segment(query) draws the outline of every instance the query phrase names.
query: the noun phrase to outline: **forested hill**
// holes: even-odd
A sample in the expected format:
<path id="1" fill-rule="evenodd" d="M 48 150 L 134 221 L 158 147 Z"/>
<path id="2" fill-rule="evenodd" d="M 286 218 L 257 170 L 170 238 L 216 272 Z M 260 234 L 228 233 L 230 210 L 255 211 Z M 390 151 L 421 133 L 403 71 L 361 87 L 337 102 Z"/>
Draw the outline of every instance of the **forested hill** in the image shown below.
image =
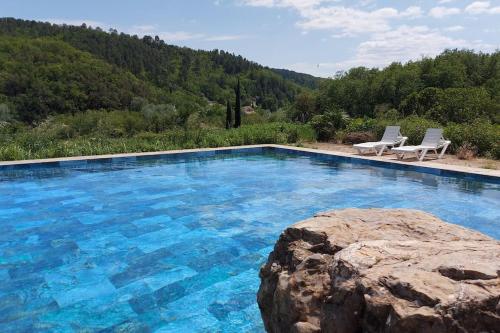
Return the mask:
<path id="1" fill-rule="evenodd" d="M 319 79 L 309 75 L 283 70 L 270 69 L 241 57 L 219 50 L 208 51 L 196 50 L 169 45 L 157 37 L 146 36 L 142 38 L 112 31 L 105 32 L 98 28 L 70 26 L 7 18 L 0 18 L 0 38 L 2 45 L 0 51 L 0 102 L 10 103 L 26 122 L 42 119 L 49 113 L 64 113 L 104 108 L 121 109 L 130 109 L 134 97 L 142 97 L 150 102 L 175 104 L 213 102 L 224 104 L 233 98 L 237 79 L 241 78 L 243 105 L 255 104 L 269 110 L 273 111 L 293 101 L 296 95 L 305 89 L 317 87 Z"/>
<path id="2" fill-rule="evenodd" d="M 331 79 L 325 81 L 318 90 L 298 96 L 293 117 L 295 120 L 307 121 L 316 115 L 330 112 L 336 110 L 353 118 L 360 117 L 376 117 L 392 115 L 398 117 L 419 116 L 445 124 L 449 122 L 462 123 L 469 123 L 481 118 L 496 123 L 500 123 L 500 52 L 486 53 L 479 53 L 469 50 L 447 50 L 434 58 L 425 58 L 403 64 L 394 63 L 382 69 L 360 67 L 354 68 Z"/>

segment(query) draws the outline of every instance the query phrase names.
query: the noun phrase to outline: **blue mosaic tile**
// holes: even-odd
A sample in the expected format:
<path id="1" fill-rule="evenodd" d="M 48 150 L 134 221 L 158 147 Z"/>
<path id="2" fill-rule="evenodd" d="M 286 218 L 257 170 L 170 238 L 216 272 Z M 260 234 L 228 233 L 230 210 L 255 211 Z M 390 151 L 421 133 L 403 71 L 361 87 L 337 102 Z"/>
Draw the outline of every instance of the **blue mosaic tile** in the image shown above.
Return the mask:
<path id="1" fill-rule="evenodd" d="M 288 225 L 324 210 L 349 207 L 415 208 L 430 212 L 447 221 L 474 228 L 500 240 L 500 182 L 494 179 L 442 171 L 426 167 L 400 166 L 377 162 L 300 152 L 277 148 L 256 148 L 183 154 L 33 164 L 18 166 L 0 167 L 0 300 L 0 332 L 262 332 L 263 328 L 255 298 L 259 283 L 258 270 L 265 261 L 281 231 Z"/>

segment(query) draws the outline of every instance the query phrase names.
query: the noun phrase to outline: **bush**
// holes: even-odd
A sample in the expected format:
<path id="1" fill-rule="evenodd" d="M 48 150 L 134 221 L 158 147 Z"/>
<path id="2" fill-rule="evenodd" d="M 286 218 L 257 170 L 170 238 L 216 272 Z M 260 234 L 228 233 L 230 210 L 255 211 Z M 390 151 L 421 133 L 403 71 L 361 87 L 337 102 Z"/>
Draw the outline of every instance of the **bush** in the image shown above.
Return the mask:
<path id="1" fill-rule="evenodd" d="M 348 121 L 345 131 L 346 133 L 363 132 L 371 132 L 376 138 L 380 138 L 383 134 L 386 126 L 395 124 L 395 121 L 388 120 L 384 118 L 384 119 L 377 118 L 373 119 L 374 118 L 356 118 Z"/>
<path id="2" fill-rule="evenodd" d="M 376 141 L 376 139 L 375 135 L 371 132 L 353 132 L 346 134 L 343 139 L 342 142 L 346 144 L 356 144 L 365 142 Z"/>
<path id="3" fill-rule="evenodd" d="M 450 148 L 452 152 L 457 152 L 460 147 L 466 143 L 470 144 L 477 148 L 477 153 L 480 155 L 491 155 L 493 158 L 500 159 L 500 124 L 491 124 L 490 122 L 483 120 L 478 120 L 470 124 L 462 124 L 450 123 L 445 129 L 445 137 L 450 140 L 452 143 Z"/>
<path id="4" fill-rule="evenodd" d="M 334 110 L 321 115 L 316 115 L 311 119 L 310 124 L 314 129 L 317 135 L 317 139 L 323 141 L 327 141 L 333 139 L 335 136 L 335 132 L 345 127 L 346 123 L 346 120 L 341 110 Z"/>
<path id="5" fill-rule="evenodd" d="M 174 105 L 166 104 L 155 105 L 151 104 L 147 104 L 142 108 L 141 112 L 145 120 L 146 124 L 147 130 L 157 132 L 157 133 L 179 125 L 184 125 L 184 121 Z"/>
<path id="6" fill-rule="evenodd" d="M 273 123 L 254 125 L 245 125 L 240 128 L 228 130 L 222 129 L 207 129 L 201 128 L 189 130 L 177 128 L 159 133 L 145 132 L 140 132 L 130 137 L 112 137 L 108 135 L 99 135 L 99 132 L 95 132 L 88 136 L 82 136 L 64 139 L 56 135 L 57 131 L 47 130 L 47 128 L 58 128 L 52 123 L 47 123 L 38 128 L 23 131 L 12 136 L 8 144 L 0 147 L 0 160 L 12 160 L 104 154 L 195 148 L 230 146 L 249 144 L 277 144 L 296 143 L 302 141 L 312 141 L 315 137 L 315 132 L 310 126 L 287 123 Z"/>
<path id="7" fill-rule="evenodd" d="M 14 112 L 12 112 L 8 105 L 3 103 L 1 104 L 0 105 L 0 123 L 9 123 L 13 121 L 14 121 L 15 117 Z"/>
<path id="8" fill-rule="evenodd" d="M 477 147 L 476 147 L 471 144 L 467 142 L 464 142 L 457 150 L 456 155 L 458 159 L 465 160 L 470 160 L 474 158 L 476 156 L 477 152 Z"/>
<path id="9" fill-rule="evenodd" d="M 4 145 L 0 147 L 0 161 L 20 160 L 29 158 L 27 153 L 20 146 L 16 144 L 7 144 L 9 145 Z"/>

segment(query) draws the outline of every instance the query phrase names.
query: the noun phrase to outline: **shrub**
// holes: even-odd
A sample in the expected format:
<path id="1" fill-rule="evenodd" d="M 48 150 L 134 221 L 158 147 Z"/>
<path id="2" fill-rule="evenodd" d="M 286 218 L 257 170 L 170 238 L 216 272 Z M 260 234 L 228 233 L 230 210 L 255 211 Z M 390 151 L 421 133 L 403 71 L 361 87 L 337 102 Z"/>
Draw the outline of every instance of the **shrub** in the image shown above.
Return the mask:
<path id="1" fill-rule="evenodd" d="M 462 160 L 470 160 L 474 158 L 476 156 L 477 152 L 477 147 L 476 147 L 471 144 L 467 142 L 465 142 L 457 149 L 456 154 L 457 158 L 461 159 Z"/>
<path id="2" fill-rule="evenodd" d="M 491 124 L 490 122 L 483 120 L 478 120 L 470 124 L 462 124 L 450 123 L 445 129 L 445 137 L 453 142 L 450 147 L 452 152 L 457 152 L 460 147 L 466 143 L 470 144 L 476 148 L 479 155 L 491 155 L 493 158 L 500 159 L 500 125 L 496 124 Z"/>
<path id="3" fill-rule="evenodd" d="M 316 115 L 311 119 L 310 124 L 316 132 L 318 140 L 327 141 L 334 138 L 337 130 L 344 128 L 347 122 L 343 114 L 340 110 L 334 110 L 321 115 Z"/>
<path id="4" fill-rule="evenodd" d="M 157 133 L 173 127 L 179 125 L 183 125 L 184 123 L 179 113 L 174 105 L 168 104 L 152 105 L 154 104 L 147 104 L 142 108 L 141 112 L 146 122 L 147 130 L 153 131 Z"/>
<path id="5" fill-rule="evenodd" d="M 15 117 L 14 112 L 12 112 L 8 105 L 3 103 L 1 104 L 0 105 L 0 123 L 9 123 L 13 121 Z"/>
<path id="6" fill-rule="evenodd" d="M 56 157 L 104 154 L 114 153 L 152 151 L 193 148 L 214 147 L 248 144 L 276 144 L 295 143 L 299 141 L 312 141 L 315 137 L 315 133 L 311 126 L 288 123 L 273 123 L 254 125 L 246 125 L 236 129 L 227 130 L 223 129 L 207 129 L 201 128 L 188 130 L 179 128 L 159 133 L 145 132 L 140 132 L 131 137 L 123 136 L 114 137 L 100 135 L 96 131 L 93 136 L 79 136 L 64 140 L 55 135 L 56 131 L 48 130 L 46 128 L 55 128 L 54 124 L 47 123 L 38 128 L 23 131 L 12 136 L 8 133 L 4 135 L 9 137 L 9 144 L 0 147 L 0 160 L 7 160 Z"/>
<path id="7" fill-rule="evenodd" d="M 376 118 L 375 119 L 371 118 L 356 118 L 348 121 L 345 131 L 346 133 L 361 132 L 371 132 L 376 138 L 380 138 L 383 134 L 386 126 L 389 125 L 394 125 L 396 122 L 392 120 Z"/>
<path id="8" fill-rule="evenodd" d="M 348 144 L 355 144 L 364 142 L 375 141 L 376 139 L 375 135 L 371 132 L 352 132 L 346 134 L 343 139 L 342 142 Z"/>
<path id="9" fill-rule="evenodd" d="M 1 146 L 0 149 L 0 161 L 20 160 L 28 158 L 26 153 L 23 149 L 23 148 L 16 144 L 7 144 L 9 145 Z"/>

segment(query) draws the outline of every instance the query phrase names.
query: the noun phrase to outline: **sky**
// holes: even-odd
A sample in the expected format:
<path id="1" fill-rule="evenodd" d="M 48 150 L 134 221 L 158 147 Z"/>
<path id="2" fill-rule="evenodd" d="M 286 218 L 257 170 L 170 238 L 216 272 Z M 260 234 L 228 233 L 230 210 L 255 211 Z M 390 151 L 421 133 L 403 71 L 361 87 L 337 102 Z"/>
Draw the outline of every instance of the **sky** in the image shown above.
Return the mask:
<path id="1" fill-rule="evenodd" d="M 439 54 L 445 49 L 455 48 L 491 52 L 500 49 L 500 1 L 444 0 L 399 1 L 367 0 L 348 1 L 338 0 L 84 0 L 0 0 L 0 17 L 11 17 L 69 24 L 99 26 L 105 30 L 112 28 L 130 34 L 158 36 L 170 44 L 208 50 L 221 49 L 238 54 L 266 66 L 288 69 L 324 77 L 334 76 L 336 72 L 358 66 L 375 67 L 381 68 L 395 61 L 405 62 Z"/>

